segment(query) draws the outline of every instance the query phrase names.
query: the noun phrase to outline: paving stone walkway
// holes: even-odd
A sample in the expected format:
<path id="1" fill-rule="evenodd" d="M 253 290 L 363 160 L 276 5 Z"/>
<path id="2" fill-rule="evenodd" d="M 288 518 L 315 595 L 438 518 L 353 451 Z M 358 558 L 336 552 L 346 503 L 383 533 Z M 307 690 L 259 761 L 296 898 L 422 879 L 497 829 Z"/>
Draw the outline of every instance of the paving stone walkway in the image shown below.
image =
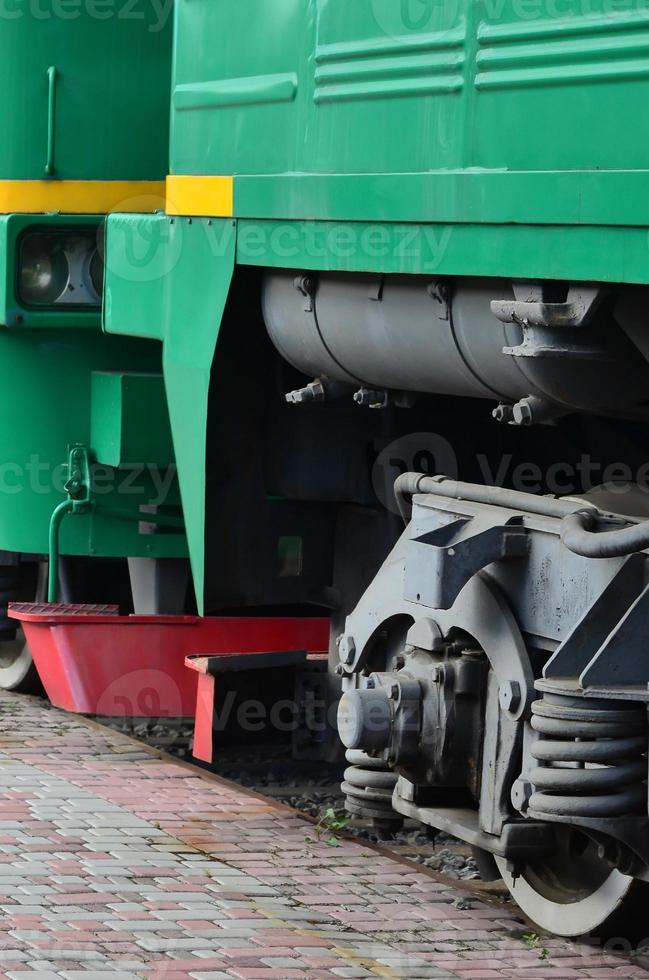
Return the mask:
<path id="1" fill-rule="evenodd" d="M 154 753 L 125 737 L 50 708 L 39 701 L 0 694 L 0 980 L 146 978 L 153 980 L 318 980 L 331 977 L 488 980 L 503 978 L 621 980 L 649 976 L 649 967 L 594 946 L 531 936 L 511 909 L 474 898 L 419 868 L 351 840 L 334 847 L 317 837 L 310 822 L 278 804 Z"/>

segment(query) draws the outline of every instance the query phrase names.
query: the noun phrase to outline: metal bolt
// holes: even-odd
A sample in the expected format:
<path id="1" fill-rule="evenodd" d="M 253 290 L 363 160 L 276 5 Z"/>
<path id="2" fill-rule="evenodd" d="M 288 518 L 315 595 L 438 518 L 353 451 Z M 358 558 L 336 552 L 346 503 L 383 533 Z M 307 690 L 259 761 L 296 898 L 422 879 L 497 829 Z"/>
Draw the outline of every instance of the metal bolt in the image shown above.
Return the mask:
<path id="1" fill-rule="evenodd" d="M 390 690 L 390 696 L 391 700 L 396 701 L 399 699 L 400 689 L 398 684 L 392 684 Z"/>
<path id="2" fill-rule="evenodd" d="M 356 654 L 356 647 L 354 639 L 352 636 L 343 636 L 339 645 L 339 654 L 341 662 L 349 666 L 349 665 L 353 664 Z"/>
<path id="3" fill-rule="evenodd" d="M 384 391 L 362 388 L 352 396 L 356 404 L 360 406 L 375 409 L 383 409 L 389 406 L 389 398 L 388 393 Z"/>
<path id="4" fill-rule="evenodd" d="M 416 621 L 410 629 L 407 636 L 407 641 L 406 652 L 416 649 L 421 649 L 431 653 L 444 649 L 444 638 L 441 630 L 438 624 L 432 618 L 425 617 Z"/>
<path id="5" fill-rule="evenodd" d="M 513 407 L 513 423 L 519 426 L 530 426 L 533 421 L 533 414 L 531 406 L 524 400 Z"/>
<path id="6" fill-rule="evenodd" d="M 506 864 L 507 871 L 511 874 L 515 882 L 521 876 L 522 870 L 520 862 L 516 861 L 508 860 Z"/>
<path id="7" fill-rule="evenodd" d="M 502 710 L 512 713 L 518 710 L 521 703 L 521 693 L 520 684 L 516 681 L 506 681 L 501 685 L 499 693 L 499 702 Z"/>
<path id="8" fill-rule="evenodd" d="M 530 782 L 521 778 L 515 781 L 512 787 L 511 794 L 512 805 L 521 813 L 527 810 L 530 798 L 533 792 L 533 788 Z"/>
<path id="9" fill-rule="evenodd" d="M 318 402 L 324 402 L 326 399 L 326 389 L 320 380 L 316 380 L 305 387 L 304 388 L 292 391 L 286 394 L 285 399 L 288 404 L 302 404 Z"/>
<path id="10" fill-rule="evenodd" d="M 433 668 L 431 675 L 431 679 L 434 684 L 438 684 L 442 683 L 444 677 L 444 673 L 443 669 L 439 664 Z"/>
<path id="11" fill-rule="evenodd" d="M 311 295 L 315 290 L 315 281 L 312 277 L 306 276 L 297 276 L 294 281 L 294 286 L 296 290 L 305 296 Z"/>
<path id="12" fill-rule="evenodd" d="M 369 677 L 366 683 L 366 688 L 370 690 L 371 690 L 375 689 L 376 685 L 374 678 Z"/>
<path id="13" fill-rule="evenodd" d="M 503 404 L 499 404 L 495 410 L 494 408 L 492 415 L 495 420 L 499 422 L 510 422 L 513 417 L 513 409 L 511 405 Z"/>

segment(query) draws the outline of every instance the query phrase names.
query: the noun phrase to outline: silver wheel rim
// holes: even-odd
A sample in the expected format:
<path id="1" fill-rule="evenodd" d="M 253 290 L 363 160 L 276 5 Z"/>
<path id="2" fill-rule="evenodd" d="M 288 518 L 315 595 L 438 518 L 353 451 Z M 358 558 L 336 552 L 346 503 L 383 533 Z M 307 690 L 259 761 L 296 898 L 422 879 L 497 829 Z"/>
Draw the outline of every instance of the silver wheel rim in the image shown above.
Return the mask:
<path id="1" fill-rule="evenodd" d="M 496 857 L 496 861 L 503 878 L 515 901 L 524 914 L 543 930 L 566 937 L 582 936 L 599 929 L 618 910 L 634 883 L 634 879 L 614 869 L 597 855 L 597 845 L 578 831 L 568 827 L 559 832 L 557 851 L 544 862 L 522 868 L 520 875 L 515 877 L 504 858 Z"/>
<path id="2" fill-rule="evenodd" d="M 0 689 L 8 691 L 17 689 L 27 680 L 34 669 L 33 658 L 22 629 L 19 625 L 16 636 L 13 640 L 0 641 Z M 39 563 L 35 602 L 44 602 L 47 595 L 47 563 Z"/>
<path id="3" fill-rule="evenodd" d="M 27 677 L 33 666 L 33 659 L 22 629 L 19 626 L 15 640 L 0 641 L 0 689 L 12 690 L 19 686 Z"/>

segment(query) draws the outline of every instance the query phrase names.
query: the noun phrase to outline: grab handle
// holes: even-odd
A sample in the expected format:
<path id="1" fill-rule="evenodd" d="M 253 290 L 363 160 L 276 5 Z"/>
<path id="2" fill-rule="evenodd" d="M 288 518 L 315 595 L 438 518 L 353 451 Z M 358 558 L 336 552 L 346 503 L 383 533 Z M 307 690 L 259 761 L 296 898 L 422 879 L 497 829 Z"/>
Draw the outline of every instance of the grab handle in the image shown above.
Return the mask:
<path id="1" fill-rule="evenodd" d="M 57 73 L 56 67 L 52 66 L 47 71 L 49 85 L 48 104 L 48 122 L 47 145 L 47 160 L 45 170 L 46 177 L 55 175 L 55 134 L 56 112 L 56 95 Z"/>

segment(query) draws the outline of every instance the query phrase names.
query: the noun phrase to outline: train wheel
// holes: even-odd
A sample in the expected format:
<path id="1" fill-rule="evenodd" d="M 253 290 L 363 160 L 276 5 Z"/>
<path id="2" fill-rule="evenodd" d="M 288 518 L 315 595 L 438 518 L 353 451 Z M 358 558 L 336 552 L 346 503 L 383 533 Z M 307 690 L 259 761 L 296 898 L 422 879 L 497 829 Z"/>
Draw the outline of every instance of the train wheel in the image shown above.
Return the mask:
<path id="1" fill-rule="evenodd" d="M 22 629 L 18 628 L 15 639 L 11 640 L 0 641 L 0 690 L 13 691 L 24 693 L 33 693 L 38 690 L 39 681 L 38 676 L 29 647 L 25 639 Z"/>
<path id="2" fill-rule="evenodd" d="M 22 628 L 18 627 L 14 639 L 0 640 L 0 690 L 13 691 L 20 693 L 38 693 L 42 690 L 31 652 L 25 638 Z M 31 596 L 18 596 L 11 583 L 0 580 L 0 592 L 6 597 L 6 601 L 15 601 L 19 599 L 40 602 L 45 601 L 47 593 L 47 564 L 39 564 L 35 592 L 32 584 Z"/>
<path id="3" fill-rule="evenodd" d="M 646 919 L 647 897 L 647 886 L 611 867 L 607 861 L 599 856 L 597 844 L 580 831 L 570 827 L 561 827 L 557 834 L 557 846 L 554 854 L 533 865 L 528 864 L 513 872 L 510 862 L 498 856 L 496 862 L 503 878 L 517 905 L 528 918 L 545 931 L 567 937 L 583 936 L 592 933 L 615 935 L 633 942 L 633 912 L 642 905 Z"/>

